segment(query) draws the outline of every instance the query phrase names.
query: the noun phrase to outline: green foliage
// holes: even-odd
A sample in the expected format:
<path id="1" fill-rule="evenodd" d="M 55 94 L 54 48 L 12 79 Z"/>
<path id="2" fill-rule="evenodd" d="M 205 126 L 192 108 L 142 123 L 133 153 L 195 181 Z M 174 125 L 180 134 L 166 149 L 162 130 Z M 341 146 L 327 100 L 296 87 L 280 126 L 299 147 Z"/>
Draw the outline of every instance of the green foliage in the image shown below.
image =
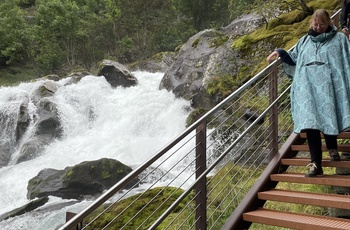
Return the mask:
<path id="1" fill-rule="evenodd" d="M 179 14 L 183 14 L 187 17 L 192 19 L 194 27 L 199 31 L 205 29 L 209 28 L 213 26 L 220 26 L 225 25 L 230 22 L 230 18 L 228 8 L 229 0 L 194 0 L 190 1 L 186 0 L 173 0 L 174 7 Z"/>
<path id="2" fill-rule="evenodd" d="M 35 5 L 35 0 L 14 0 L 12 1 L 15 2 L 17 1 L 17 4 L 22 7 L 30 7 Z"/>
<path id="3" fill-rule="evenodd" d="M 87 68 L 94 62 L 101 59 L 103 57 L 100 52 L 105 53 L 111 47 L 107 46 L 111 43 L 111 34 L 114 35 L 114 26 L 113 22 L 118 17 L 119 13 L 118 8 L 115 8 L 111 1 L 107 1 L 105 5 L 98 4 L 97 0 L 91 0 L 85 3 L 85 1 L 59 0 L 48 0 L 50 1 L 37 0 L 36 4 L 35 21 L 33 28 L 34 37 L 36 41 L 32 47 L 32 54 L 35 60 L 40 67 L 47 71 L 52 71 L 60 67 L 64 61 L 70 66 L 81 65 L 85 64 Z"/>
<path id="4" fill-rule="evenodd" d="M 0 38 L 2 42 L 0 46 L 0 66 L 8 65 L 17 61 L 30 62 L 46 73 L 56 72 L 65 65 L 70 69 L 81 66 L 88 70 L 96 67 L 97 62 L 107 57 L 125 63 L 150 57 L 155 53 L 173 50 L 188 39 L 192 35 L 197 32 L 187 18 L 178 16 L 173 7 L 171 0 L 132 1 L 124 0 L 108 0 L 104 1 L 90 0 L 3 0 L 0 4 Z"/>
<path id="5" fill-rule="evenodd" d="M 1 39 L 0 48 L 0 62 L 6 61 L 6 65 L 7 64 L 27 58 L 26 46 L 28 45 L 28 41 L 27 26 L 24 17 L 24 12 L 11 0 L 4 0 L 0 5 L 0 41 Z M 5 63 L 0 63 L 0 65 L 3 64 Z"/>
<path id="6" fill-rule="evenodd" d="M 229 3 L 229 8 L 230 17 L 232 18 L 236 18 L 243 14 L 249 12 L 253 7 L 253 2 L 254 4 L 255 0 L 230 0 Z"/>
<path id="7" fill-rule="evenodd" d="M 208 111 L 201 108 L 199 108 L 195 109 L 195 110 L 191 112 L 191 114 L 187 117 L 186 124 L 187 127 L 194 123 L 197 120 Z"/>
<path id="8" fill-rule="evenodd" d="M 126 63 L 149 58 L 155 53 L 166 51 L 175 50 L 192 35 L 202 28 L 219 27 L 227 24 L 234 18 L 244 12 L 248 12 L 253 5 L 253 0 L 198 0 L 194 1 L 180 0 L 152 0 L 148 1 L 108 0 L 104 1 L 94 0 L 3 0 L 0 4 L 0 37 L 1 41 L 0 48 L 0 65 L 12 65 L 19 62 L 33 63 L 46 73 L 54 72 L 66 65 L 71 68 L 82 66 L 86 69 L 95 68 L 97 62 L 104 58 L 109 57 L 122 63 Z M 328 10 L 336 1 L 326 1 L 308 1 L 311 8 L 326 6 Z M 212 41 L 211 46 L 218 47 L 227 41 L 227 37 L 219 37 Z M 290 21 L 298 21 L 300 17 L 296 14 Z M 280 22 L 271 21 L 270 25 L 275 26 Z M 250 40 L 243 40 L 242 45 L 249 44 Z M 268 5 L 274 2 L 263 0 Z M 288 0 L 289 4 L 297 1 Z M 285 21 L 282 15 L 279 20 Z"/>

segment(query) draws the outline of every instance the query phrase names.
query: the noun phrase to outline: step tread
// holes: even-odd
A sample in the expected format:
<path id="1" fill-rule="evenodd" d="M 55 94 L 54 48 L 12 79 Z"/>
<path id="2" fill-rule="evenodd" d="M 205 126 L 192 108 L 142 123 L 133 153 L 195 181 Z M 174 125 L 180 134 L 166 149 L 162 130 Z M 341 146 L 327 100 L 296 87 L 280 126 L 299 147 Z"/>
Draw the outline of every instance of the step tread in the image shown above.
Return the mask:
<path id="1" fill-rule="evenodd" d="M 305 174 L 299 173 L 291 173 L 285 172 L 287 173 L 273 174 L 270 175 L 270 179 L 273 181 L 285 182 L 296 183 L 313 184 L 326 185 L 335 186 L 350 187 L 350 176 L 348 175 L 325 175 L 314 177 L 305 177 Z"/>
<path id="2" fill-rule="evenodd" d="M 291 145 L 291 149 L 294 151 L 309 151 L 309 148 L 307 144 L 302 144 L 300 145 Z M 350 152 L 350 144 L 342 144 L 338 145 L 338 150 L 344 152 Z M 327 152 L 326 144 L 325 146 L 323 143 L 322 147 L 322 151 Z"/>
<path id="3" fill-rule="evenodd" d="M 286 159 L 281 159 L 281 163 L 284 165 L 303 166 L 305 166 L 310 163 L 310 158 L 290 158 Z M 350 160 L 335 161 L 331 161 L 328 159 L 323 159 L 322 162 L 322 166 L 325 167 L 333 167 L 346 168 L 350 168 Z"/>
<path id="4" fill-rule="evenodd" d="M 278 211 L 266 209 L 262 208 L 254 211 L 248 212 L 243 214 L 243 219 L 246 221 L 276 226 L 290 228 L 305 230 L 311 230 L 315 229 L 319 230 L 340 229 L 350 229 L 350 220 L 331 217 L 310 215 L 283 211 Z"/>
<path id="5" fill-rule="evenodd" d="M 338 135 L 338 139 L 350 139 L 350 132 L 343 132 Z M 306 138 L 306 133 L 302 132 L 301 134 L 300 132 L 300 137 L 305 138 Z M 321 137 L 324 138 L 322 134 L 321 133 Z"/>
<path id="6" fill-rule="evenodd" d="M 318 206 L 338 208 L 345 209 L 350 209 L 350 196 L 346 195 L 331 194 L 323 193 L 316 193 L 310 192 L 296 191 L 276 189 L 260 192 L 258 194 L 258 198 L 262 200 L 266 200 L 282 202 L 293 203 L 312 205 Z"/>

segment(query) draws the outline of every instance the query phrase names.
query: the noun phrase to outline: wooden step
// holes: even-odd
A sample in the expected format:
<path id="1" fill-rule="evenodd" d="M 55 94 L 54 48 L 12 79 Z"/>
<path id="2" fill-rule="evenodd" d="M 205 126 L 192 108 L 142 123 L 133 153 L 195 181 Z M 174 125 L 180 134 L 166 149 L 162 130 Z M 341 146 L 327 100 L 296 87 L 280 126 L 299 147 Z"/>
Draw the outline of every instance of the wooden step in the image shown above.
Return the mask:
<path id="1" fill-rule="evenodd" d="M 281 163 L 284 165 L 299 166 L 305 166 L 309 164 L 310 162 L 310 158 L 290 158 L 288 159 L 281 159 Z M 322 162 L 322 167 L 331 167 L 346 168 L 350 168 L 350 160 L 335 161 L 331 161 L 328 159 L 323 159 Z"/>
<path id="2" fill-rule="evenodd" d="M 343 132 L 338 135 L 338 139 L 350 139 L 350 132 Z M 301 136 L 299 137 L 306 138 L 306 133 L 300 133 L 299 135 Z M 321 137 L 324 138 L 324 137 L 321 133 Z"/>
<path id="3" fill-rule="evenodd" d="M 291 149 L 294 151 L 301 151 L 308 152 L 309 150 L 309 148 L 307 144 L 303 144 L 301 145 L 291 145 Z M 342 145 L 338 145 L 338 150 L 341 152 L 350 152 L 350 144 L 340 144 Z M 328 151 L 325 145 L 322 145 L 322 151 L 327 152 L 328 152 Z"/>
<path id="4" fill-rule="evenodd" d="M 305 177 L 305 174 L 297 173 L 283 173 L 279 174 L 271 174 L 269 178 L 273 181 L 284 182 L 297 183 L 312 184 L 316 184 L 334 186 L 350 187 L 350 176 L 348 175 L 325 175 L 314 177 Z"/>
<path id="5" fill-rule="evenodd" d="M 350 196 L 346 195 L 329 194 L 323 193 L 316 193 L 297 191 L 284 190 L 276 189 L 271 190 L 258 193 L 258 198 L 262 200 L 266 200 L 282 202 L 303 204 L 326 207 L 330 207 L 344 209 L 350 209 Z"/>
<path id="6" fill-rule="evenodd" d="M 243 219 L 246 221 L 276 226 L 287 228 L 297 229 L 304 230 L 341 230 L 350 229 L 350 220 L 331 217 L 310 215 L 306 214 L 293 213 L 293 212 L 278 211 L 266 209 L 259 209 L 254 211 L 248 212 L 243 214 Z"/>

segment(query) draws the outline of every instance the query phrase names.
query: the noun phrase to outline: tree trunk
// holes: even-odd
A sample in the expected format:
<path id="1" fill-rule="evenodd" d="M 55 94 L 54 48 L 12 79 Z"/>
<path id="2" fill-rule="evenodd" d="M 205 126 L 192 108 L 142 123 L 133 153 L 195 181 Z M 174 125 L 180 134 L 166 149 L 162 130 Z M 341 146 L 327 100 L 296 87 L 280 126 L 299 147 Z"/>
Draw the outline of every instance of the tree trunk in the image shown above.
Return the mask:
<path id="1" fill-rule="evenodd" d="M 313 10 L 309 7 L 307 5 L 304 0 L 297 0 L 304 11 L 308 13 L 307 14 L 311 15 L 312 13 L 313 15 Z"/>

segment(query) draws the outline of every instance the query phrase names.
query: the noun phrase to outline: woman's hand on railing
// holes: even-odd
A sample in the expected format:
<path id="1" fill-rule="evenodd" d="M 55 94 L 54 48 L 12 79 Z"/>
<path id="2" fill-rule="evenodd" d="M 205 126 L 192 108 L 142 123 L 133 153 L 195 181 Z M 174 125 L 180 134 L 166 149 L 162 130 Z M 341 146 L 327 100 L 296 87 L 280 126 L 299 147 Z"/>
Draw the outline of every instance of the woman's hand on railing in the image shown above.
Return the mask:
<path id="1" fill-rule="evenodd" d="M 348 38 L 349 40 L 349 31 L 347 27 L 344 27 L 342 30 L 342 31 Z"/>
<path id="2" fill-rule="evenodd" d="M 277 60 L 279 58 L 279 54 L 276 50 L 274 51 L 268 56 L 266 60 L 270 62 L 274 61 L 272 60 Z"/>

